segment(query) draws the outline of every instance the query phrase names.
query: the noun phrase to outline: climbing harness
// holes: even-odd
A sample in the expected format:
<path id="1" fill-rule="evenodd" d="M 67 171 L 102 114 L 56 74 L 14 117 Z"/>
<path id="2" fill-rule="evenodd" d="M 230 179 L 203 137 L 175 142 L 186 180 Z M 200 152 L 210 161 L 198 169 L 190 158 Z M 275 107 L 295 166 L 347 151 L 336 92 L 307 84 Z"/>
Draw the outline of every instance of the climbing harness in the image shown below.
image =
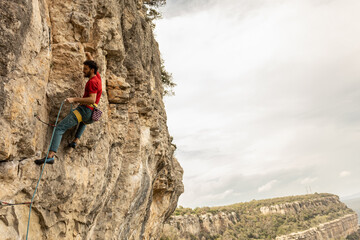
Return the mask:
<path id="1" fill-rule="evenodd" d="M 29 231 L 30 221 L 32 207 L 37 190 L 38 187 L 44 170 L 45 168 L 47 158 L 48 159 L 47 155 L 48 156 L 50 149 L 51 144 L 53 140 L 53 139 L 57 124 L 62 108 L 65 101 L 62 101 L 57 117 L 56 122 L 55 122 L 53 131 L 50 143 L 46 156 L 45 161 L 43 165 L 42 170 L 35 189 L 30 203 L 29 214 L 27 227 L 26 240 L 28 240 L 28 235 Z"/>
<path id="2" fill-rule="evenodd" d="M 102 113 L 97 107 L 98 106 L 95 102 L 94 104 L 85 105 L 91 107 L 93 107 L 94 108 L 92 116 L 92 120 L 94 121 L 98 121 L 99 120 Z M 79 123 L 83 121 L 82 116 L 78 110 L 76 108 L 73 112 L 75 115 L 78 121 L 78 123 Z"/>
<path id="3" fill-rule="evenodd" d="M 78 123 L 82 122 L 82 116 L 78 110 L 76 108 L 73 112 L 75 115 L 78 121 Z"/>

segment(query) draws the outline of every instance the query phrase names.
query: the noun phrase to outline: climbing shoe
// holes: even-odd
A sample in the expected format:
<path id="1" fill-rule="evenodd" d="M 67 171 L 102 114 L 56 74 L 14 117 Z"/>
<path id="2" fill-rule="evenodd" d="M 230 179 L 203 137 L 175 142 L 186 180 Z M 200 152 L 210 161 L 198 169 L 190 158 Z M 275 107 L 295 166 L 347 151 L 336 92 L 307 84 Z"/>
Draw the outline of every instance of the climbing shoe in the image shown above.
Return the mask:
<path id="1" fill-rule="evenodd" d="M 49 164 L 53 164 L 54 162 L 54 157 L 50 158 L 47 158 L 47 160 L 44 156 L 44 158 L 33 161 L 36 163 L 34 164 L 40 165 L 45 163 L 45 159 L 46 159 L 46 163 Z"/>
<path id="2" fill-rule="evenodd" d="M 68 147 L 75 148 L 77 144 L 75 143 L 77 142 L 72 142 L 68 144 Z"/>

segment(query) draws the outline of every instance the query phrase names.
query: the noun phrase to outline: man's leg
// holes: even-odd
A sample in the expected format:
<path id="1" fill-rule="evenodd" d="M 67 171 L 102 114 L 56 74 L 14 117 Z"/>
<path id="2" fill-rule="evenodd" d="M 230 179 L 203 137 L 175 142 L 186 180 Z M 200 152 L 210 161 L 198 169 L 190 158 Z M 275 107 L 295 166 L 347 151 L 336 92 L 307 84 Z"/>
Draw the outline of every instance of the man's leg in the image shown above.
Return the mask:
<path id="1" fill-rule="evenodd" d="M 79 125 L 79 126 L 75 135 L 75 140 L 74 138 L 73 143 L 75 143 L 75 145 L 71 143 L 71 144 L 68 145 L 74 147 L 75 147 L 77 143 L 78 144 L 79 144 L 80 138 L 84 131 L 85 131 L 86 125 L 86 123 L 85 125 L 82 121 Z"/>
<path id="2" fill-rule="evenodd" d="M 86 123 L 85 125 L 82 121 L 79 125 L 79 126 L 75 135 L 76 140 L 77 139 L 80 139 L 81 136 L 85 130 L 86 126 Z"/>
<path id="3" fill-rule="evenodd" d="M 56 153 L 61 141 L 63 135 L 68 129 L 73 127 L 77 125 L 78 123 L 78 121 L 74 113 L 71 112 L 71 113 L 66 116 L 57 126 L 54 135 L 53 140 L 51 144 L 50 150 L 49 152 L 48 157 L 52 158 L 55 154 Z"/>

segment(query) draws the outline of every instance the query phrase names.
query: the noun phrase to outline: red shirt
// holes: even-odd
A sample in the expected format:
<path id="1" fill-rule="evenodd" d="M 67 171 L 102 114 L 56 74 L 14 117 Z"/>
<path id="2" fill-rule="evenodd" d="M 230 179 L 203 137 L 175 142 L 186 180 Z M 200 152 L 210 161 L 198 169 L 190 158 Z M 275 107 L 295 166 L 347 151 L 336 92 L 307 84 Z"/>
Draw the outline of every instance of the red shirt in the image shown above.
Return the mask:
<path id="1" fill-rule="evenodd" d="M 95 76 L 88 80 L 87 84 L 86 82 L 85 91 L 83 97 L 83 98 L 91 96 L 89 95 L 95 93 L 96 93 L 96 99 L 95 103 L 98 104 L 100 100 L 102 92 L 102 85 L 101 78 L 99 72 L 97 72 L 97 74 Z M 85 106 L 92 110 L 95 108 L 88 106 L 87 106 Z"/>

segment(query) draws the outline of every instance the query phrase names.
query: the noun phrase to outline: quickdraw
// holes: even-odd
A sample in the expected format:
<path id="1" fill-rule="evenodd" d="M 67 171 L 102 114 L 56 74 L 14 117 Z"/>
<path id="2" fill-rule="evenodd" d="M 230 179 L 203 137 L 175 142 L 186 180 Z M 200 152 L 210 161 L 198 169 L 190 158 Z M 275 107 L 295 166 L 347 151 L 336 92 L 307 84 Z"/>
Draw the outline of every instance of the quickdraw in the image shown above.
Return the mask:
<path id="1" fill-rule="evenodd" d="M 52 127 L 56 127 L 56 125 L 48 123 L 46 123 L 46 122 L 41 120 L 39 116 L 36 114 L 33 116 L 40 121 L 40 122 L 44 124 Z"/>
<path id="2" fill-rule="evenodd" d="M 27 205 L 32 203 L 30 202 L 16 203 L 11 203 L 3 201 L 0 200 L 0 207 L 12 206 L 21 205 Z"/>
<path id="3" fill-rule="evenodd" d="M 71 103 L 71 110 L 75 115 L 78 121 L 78 123 L 82 122 L 82 116 L 78 110 L 74 109 L 73 110 L 73 106 Z M 34 114 L 34 117 L 42 123 L 49 126 L 53 127 L 57 127 L 56 126 L 55 124 L 48 123 L 40 119 L 40 117 L 36 114 Z M 95 108 L 97 108 L 98 105 L 96 104 L 91 104 L 87 105 L 87 106 Z"/>

